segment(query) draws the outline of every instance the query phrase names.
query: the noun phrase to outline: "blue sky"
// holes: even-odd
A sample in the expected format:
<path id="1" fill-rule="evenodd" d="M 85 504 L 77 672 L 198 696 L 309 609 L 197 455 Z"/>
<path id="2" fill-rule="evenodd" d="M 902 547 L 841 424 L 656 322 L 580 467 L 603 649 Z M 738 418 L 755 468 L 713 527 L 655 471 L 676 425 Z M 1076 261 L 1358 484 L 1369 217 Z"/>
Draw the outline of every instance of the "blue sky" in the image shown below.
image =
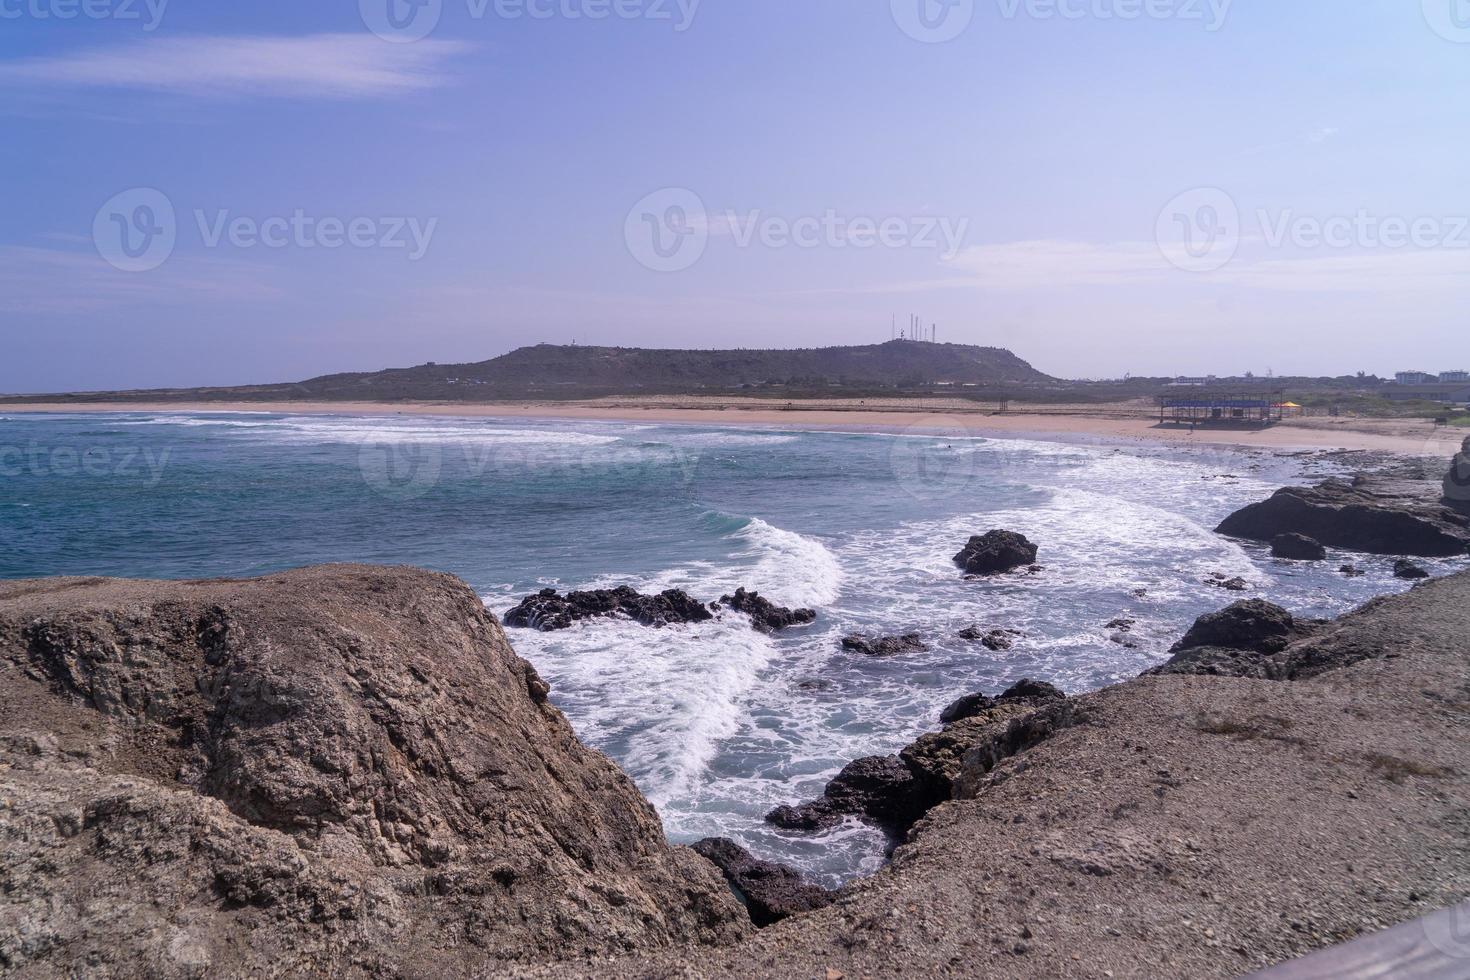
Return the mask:
<path id="1" fill-rule="evenodd" d="M 180 0 L 21 0 L 0 0 L 0 173 L 6 201 L 0 231 L 0 391 L 287 381 L 336 370 L 481 359 L 540 341 L 660 346 L 799 346 L 888 340 L 891 318 L 917 313 L 946 340 L 1007 346 L 1053 375 L 1329 373 L 1470 367 L 1470 152 L 1470 7 L 1457 0 L 946 0 L 582 0 L 437 0 L 398 9 L 417 41 L 384 28 L 387 0 L 229 3 Z M 640 233 L 680 246 L 663 272 Z M 161 207 L 167 201 L 172 248 L 156 253 Z M 151 250 L 138 260 L 117 251 L 121 234 Z"/>

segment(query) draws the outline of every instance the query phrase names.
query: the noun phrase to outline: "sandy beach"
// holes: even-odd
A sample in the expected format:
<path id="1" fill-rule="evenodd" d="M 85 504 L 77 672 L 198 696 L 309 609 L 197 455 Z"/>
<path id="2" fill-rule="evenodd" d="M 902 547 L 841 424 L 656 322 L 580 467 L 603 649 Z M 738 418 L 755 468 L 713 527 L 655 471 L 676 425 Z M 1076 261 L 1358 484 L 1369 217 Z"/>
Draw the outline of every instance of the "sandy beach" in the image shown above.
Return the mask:
<path id="1" fill-rule="evenodd" d="M 1227 446 L 1279 451 L 1344 450 L 1439 456 L 1453 455 L 1468 432 L 1462 428 L 1437 426 L 1423 419 L 1297 418 L 1267 429 L 1185 428 L 1159 425 L 1143 406 L 1131 405 L 1087 406 L 1065 405 L 1034 406 L 1002 413 L 959 400 L 885 401 L 818 400 L 795 402 L 687 397 L 647 397 L 575 402 L 464 403 L 452 402 L 197 402 L 30 403 L 0 406 L 0 416 L 29 413 L 184 412 L 315 414 L 365 416 L 422 416 L 731 425 L 861 432 L 932 432 L 1000 438 L 1027 438 L 1053 441 Z"/>

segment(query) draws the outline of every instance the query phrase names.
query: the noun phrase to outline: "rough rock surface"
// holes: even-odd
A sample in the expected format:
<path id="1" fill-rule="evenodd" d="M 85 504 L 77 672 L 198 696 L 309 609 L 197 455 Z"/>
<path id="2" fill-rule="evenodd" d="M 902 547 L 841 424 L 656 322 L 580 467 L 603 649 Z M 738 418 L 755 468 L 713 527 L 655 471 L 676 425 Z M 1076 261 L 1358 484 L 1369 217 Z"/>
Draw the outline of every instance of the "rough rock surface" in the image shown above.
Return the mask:
<path id="1" fill-rule="evenodd" d="M 895 756 L 862 758 L 850 764 L 827 785 L 821 797 L 801 804 L 776 808 L 767 815 L 767 821 L 784 829 L 810 832 L 830 829 L 850 815 L 863 818 L 901 836 L 930 809 L 951 797 L 965 754 L 983 744 L 1004 742 L 1009 722 L 1049 705 L 1067 700 L 1063 693 L 1048 683 L 1023 680 L 995 698 L 979 694 L 964 697 L 947 707 L 940 717 L 945 729 L 922 736 Z"/>
<path id="2" fill-rule="evenodd" d="M 452 577 L 413 570 L 336 565 L 243 581 L 161 583 L 90 579 L 0 582 L 0 970 L 18 975 L 158 976 L 314 974 L 376 976 L 463 974 L 493 962 L 734 941 L 750 927 L 717 871 L 688 849 L 668 847 L 655 811 L 610 761 L 580 744 L 534 670 L 516 655 L 473 591 Z"/>
<path id="3" fill-rule="evenodd" d="M 1271 553 L 1276 558 L 1297 561 L 1321 561 L 1327 559 L 1327 550 L 1321 542 L 1302 534 L 1290 533 L 1278 535 L 1272 542 Z"/>
<path id="4" fill-rule="evenodd" d="M 810 609 L 792 609 L 778 606 L 756 593 L 740 588 L 735 593 L 721 598 L 721 604 L 749 616 L 755 629 L 765 633 L 774 633 L 794 626 L 808 624 L 817 620 L 816 612 Z"/>
<path id="5" fill-rule="evenodd" d="M 873 636 L 862 634 L 853 634 L 843 638 L 842 649 L 870 656 L 880 657 L 893 656 L 905 653 L 925 651 L 929 649 L 919 633 L 909 633 L 897 636 Z"/>
<path id="6" fill-rule="evenodd" d="M 1039 549 L 1023 535 L 1016 532 L 1005 530 L 992 530 L 983 535 L 973 536 L 966 545 L 954 558 L 954 562 L 969 575 L 986 576 L 1001 574 L 1035 564 Z"/>
<path id="7" fill-rule="evenodd" d="M 563 630 L 582 620 L 623 615 L 647 626 L 656 627 L 711 620 L 714 616 L 704 605 L 680 590 L 669 590 L 655 596 L 642 595 L 630 587 L 624 586 L 610 590 L 580 591 L 562 595 L 555 589 L 546 589 L 534 596 L 528 597 L 504 615 L 505 626 L 536 629 L 545 632 Z"/>
<path id="8" fill-rule="evenodd" d="M 1267 500 L 1250 505 L 1227 518 L 1217 529 L 1220 534 L 1269 542 L 1281 534 L 1294 533 L 1308 536 L 1328 546 L 1379 554 L 1448 557 L 1470 553 L 1470 513 L 1439 501 L 1440 487 L 1431 483 L 1363 475 L 1350 482 L 1334 479 L 1313 487 L 1286 487 Z"/>
<path id="9" fill-rule="evenodd" d="M 979 642 L 988 649 L 997 652 L 1004 652 L 1012 649 L 1017 638 L 1024 635 L 1021 631 L 1013 629 L 998 629 L 984 630 L 977 626 L 972 626 L 960 631 L 957 637 L 968 642 Z"/>
<path id="10" fill-rule="evenodd" d="M 1470 893 L 1470 669 L 1464 646 L 1470 631 L 1470 573 L 1433 580 L 1407 593 L 1375 601 L 1272 656 L 1301 667 L 1296 682 L 1218 676 L 1154 675 L 1074 698 L 1075 721 L 966 785 L 974 797 L 945 803 L 928 812 L 884 871 L 847 886 L 831 907 L 781 922 L 736 946 L 709 954 L 682 951 L 562 964 L 520 972 L 538 976 L 615 978 L 833 977 L 1156 978 L 1232 978 L 1462 902 Z"/>
<path id="11" fill-rule="evenodd" d="M 1394 576 L 1399 579 L 1412 580 L 1422 580 L 1432 577 L 1427 570 L 1415 563 L 1406 559 L 1401 559 L 1394 564 Z"/>
<path id="12" fill-rule="evenodd" d="M 825 907 L 835 898 L 832 892 L 808 881 L 798 872 L 781 864 L 760 860 L 734 841 L 723 838 L 708 838 L 691 845 L 692 849 L 719 868 L 732 888 L 739 894 L 747 906 L 751 920 L 756 926 L 765 927 L 793 915 Z"/>
<path id="13" fill-rule="evenodd" d="M 1292 640 L 1307 635 L 1318 624 L 1310 621 L 1300 621 L 1284 608 L 1263 600 L 1255 599 L 1235 603 L 1221 611 L 1201 616 L 1181 640 L 1170 651 L 1174 653 L 1199 648 L 1212 647 L 1273 653 L 1285 648 Z"/>

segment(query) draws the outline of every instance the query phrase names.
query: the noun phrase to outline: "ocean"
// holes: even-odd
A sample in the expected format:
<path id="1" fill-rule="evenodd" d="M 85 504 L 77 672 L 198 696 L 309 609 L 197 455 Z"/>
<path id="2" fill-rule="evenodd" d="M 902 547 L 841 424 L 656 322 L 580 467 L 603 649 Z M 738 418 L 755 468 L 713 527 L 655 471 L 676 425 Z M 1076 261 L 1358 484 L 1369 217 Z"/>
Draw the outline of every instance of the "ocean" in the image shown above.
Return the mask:
<path id="1" fill-rule="evenodd" d="M 261 414 L 136 414 L 0 416 L 0 578 L 81 575 L 175 578 L 254 575 L 301 565 L 345 561 L 418 565 L 460 575 L 500 614 L 535 590 L 631 585 L 645 592 L 677 587 L 708 603 L 742 585 L 785 605 L 817 609 L 816 624 L 766 637 L 736 613 L 699 625 L 652 629 L 619 620 L 584 623 L 562 633 L 509 630 L 515 649 L 538 667 L 582 739 L 618 761 L 656 805 L 674 842 L 724 835 L 834 885 L 882 865 L 882 834 L 855 822 L 817 837 L 779 832 L 761 819 L 772 806 L 812 798 L 842 765 L 861 756 L 893 752 L 936 724 L 942 706 L 965 693 L 997 691 L 1026 676 L 1078 692 L 1124 680 L 1161 661 L 1196 616 L 1240 598 L 1203 582 L 1212 573 L 1244 578 L 1252 590 L 1305 616 L 1337 616 L 1376 595 L 1404 590 L 1386 559 L 1342 553 L 1319 565 L 1277 562 L 1262 547 L 1224 539 L 1210 530 L 1227 514 L 1285 484 L 1334 473 L 1330 461 L 1247 452 L 973 438 L 940 417 L 901 433 L 417 417 L 363 418 Z M 994 528 L 1020 530 L 1040 545 L 1043 573 L 966 582 L 950 559 L 971 535 Z M 856 632 L 924 634 L 930 650 L 879 660 L 841 650 L 840 637 Z M 1021 630 L 1014 649 L 997 653 L 955 637 L 967 625 Z M 1134 618 L 1133 649 L 1113 642 L 1110 620 Z M 1368 574 L 1350 579 L 1336 570 L 1348 560 Z M 1466 563 L 1426 562 L 1438 574 Z"/>

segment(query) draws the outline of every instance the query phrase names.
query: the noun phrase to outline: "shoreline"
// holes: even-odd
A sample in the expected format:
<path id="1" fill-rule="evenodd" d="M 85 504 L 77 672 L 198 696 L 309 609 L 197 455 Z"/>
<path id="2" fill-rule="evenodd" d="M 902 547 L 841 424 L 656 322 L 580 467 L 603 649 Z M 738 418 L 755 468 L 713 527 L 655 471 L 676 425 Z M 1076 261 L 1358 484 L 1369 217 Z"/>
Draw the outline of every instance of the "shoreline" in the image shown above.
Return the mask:
<path id="1" fill-rule="evenodd" d="M 442 402 L 101 402 L 81 404 L 46 402 L 0 405 L 0 417 L 39 414 L 273 414 L 360 417 L 426 417 L 705 425 L 709 426 L 762 427 L 858 433 L 903 433 L 1068 442 L 1096 441 L 1108 444 L 1221 447 L 1270 451 L 1318 451 L 1381 452 L 1410 457 L 1450 455 L 1459 447 L 1466 430 L 1415 419 L 1296 419 L 1262 430 L 1194 430 L 1161 426 L 1151 418 L 1118 416 L 1080 407 L 1057 406 L 1054 410 L 997 412 L 939 404 L 932 407 L 838 406 L 833 403 L 787 407 L 660 399 L 585 402 L 448 403 Z"/>

